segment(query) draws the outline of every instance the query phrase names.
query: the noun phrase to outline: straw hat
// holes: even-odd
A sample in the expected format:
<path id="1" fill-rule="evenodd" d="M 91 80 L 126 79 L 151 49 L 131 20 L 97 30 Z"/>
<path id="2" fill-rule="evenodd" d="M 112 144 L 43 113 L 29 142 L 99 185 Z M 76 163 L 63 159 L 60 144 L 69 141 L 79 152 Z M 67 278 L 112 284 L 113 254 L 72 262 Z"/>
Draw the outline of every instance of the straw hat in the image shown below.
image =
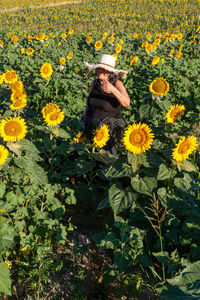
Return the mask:
<path id="1" fill-rule="evenodd" d="M 89 68 L 89 69 L 94 70 L 98 68 L 102 68 L 108 71 L 118 75 L 122 77 L 126 77 L 127 71 L 121 70 L 119 70 L 115 69 L 115 57 L 111 55 L 109 55 L 103 54 L 99 60 L 98 64 L 90 64 L 86 62 L 83 63 Z"/>

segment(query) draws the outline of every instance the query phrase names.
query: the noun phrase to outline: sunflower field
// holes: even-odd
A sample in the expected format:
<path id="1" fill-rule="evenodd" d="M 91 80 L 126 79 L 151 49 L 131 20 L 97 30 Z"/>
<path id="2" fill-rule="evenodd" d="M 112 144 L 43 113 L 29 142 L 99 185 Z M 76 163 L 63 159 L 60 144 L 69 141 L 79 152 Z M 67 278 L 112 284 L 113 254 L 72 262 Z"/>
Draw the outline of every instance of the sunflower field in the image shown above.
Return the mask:
<path id="1" fill-rule="evenodd" d="M 16 1 L 0 2 L 1 23 L 0 28 L 0 199 L 0 299 L 161 299 L 165 300 L 200 299 L 200 117 L 200 29 L 200 0 L 114 0 L 102 1 L 86 0 L 54 7 L 31 9 L 26 0 L 20 0 L 20 9 L 13 11 L 9 10 L 17 5 Z M 84 124 L 80 119 L 85 108 L 90 85 L 96 75 L 86 67 L 84 61 L 95 65 L 103 53 L 115 56 L 116 68 L 128 71 L 126 78 L 122 79 L 131 100 L 131 106 L 122 108 L 123 118 L 126 124 L 117 155 L 109 154 L 104 148 L 110 138 L 108 125 L 104 124 L 95 132 L 92 142 L 86 138 Z M 43 1 L 47 3 L 64 1 Z M 40 1 L 32 1 L 36 6 Z"/>

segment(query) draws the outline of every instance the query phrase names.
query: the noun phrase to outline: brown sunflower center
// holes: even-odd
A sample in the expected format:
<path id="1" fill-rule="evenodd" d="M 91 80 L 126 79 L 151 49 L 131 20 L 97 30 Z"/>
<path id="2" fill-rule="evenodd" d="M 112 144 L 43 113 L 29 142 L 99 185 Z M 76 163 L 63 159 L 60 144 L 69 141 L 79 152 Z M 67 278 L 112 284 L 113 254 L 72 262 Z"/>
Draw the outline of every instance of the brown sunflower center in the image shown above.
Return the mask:
<path id="1" fill-rule="evenodd" d="M 104 131 L 103 130 L 99 130 L 96 134 L 96 140 L 99 141 L 103 139 L 104 135 Z"/>
<path id="2" fill-rule="evenodd" d="M 48 66 L 44 66 L 43 68 L 43 72 L 44 74 L 48 74 L 49 72 L 50 71 Z"/>
<path id="3" fill-rule="evenodd" d="M 6 75 L 6 79 L 10 81 L 11 80 L 12 80 L 16 77 L 14 72 L 8 72 Z"/>
<path id="4" fill-rule="evenodd" d="M 18 122 L 14 121 L 11 121 L 7 123 L 6 124 L 4 127 L 5 134 L 9 136 L 17 136 L 22 132 L 22 128 L 20 124 Z"/>
<path id="5" fill-rule="evenodd" d="M 52 114 L 51 114 L 49 118 L 51 121 L 56 121 L 58 119 L 59 115 L 59 114 L 60 113 L 56 112 Z"/>
<path id="6" fill-rule="evenodd" d="M 179 110 L 181 109 L 176 108 L 175 109 L 174 108 L 170 114 L 170 117 L 174 119 L 175 119 L 183 115 L 184 112 L 182 111 Z"/>
<path id="7" fill-rule="evenodd" d="M 178 152 L 180 154 L 185 154 L 183 153 L 187 152 L 188 148 L 189 150 L 190 144 L 188 141 L 184 141 L 184 143 L 183 141 L 179 147 Z"/>
<path id="8" fill-rule="evenodd" d="M 22 100 L 20 99 L 16 101 L 13 103 L 14 108 L 15 107 L 17 107 L 21 105 L 22 104 Z"/>
<path id="9" fill-rule="evenodd" d="M 157 80 L 153 83 L 152 88 L 155 92 L 160 93 L 164 93 L 166 90 L 167 86 L 165 82 L 163 80 L 159 79 Z"/>
<path id="10" fill-rule="evenodd" d="M 19 100 L 21 98 L 22 94 L 22 92 L 20 90 L 16 90 L 14 94 L 14 98 L 15 100 Z"/>
<path id="11" fill-rule="evenodd" d="M 144 132 L 145 131 L 143 131 L 140 129 L 133 131 L 130 135 L 129 139 L 131 144 L 135 146 L 139 146 L 144 144 L 146 140 L 146 136 Z"/>

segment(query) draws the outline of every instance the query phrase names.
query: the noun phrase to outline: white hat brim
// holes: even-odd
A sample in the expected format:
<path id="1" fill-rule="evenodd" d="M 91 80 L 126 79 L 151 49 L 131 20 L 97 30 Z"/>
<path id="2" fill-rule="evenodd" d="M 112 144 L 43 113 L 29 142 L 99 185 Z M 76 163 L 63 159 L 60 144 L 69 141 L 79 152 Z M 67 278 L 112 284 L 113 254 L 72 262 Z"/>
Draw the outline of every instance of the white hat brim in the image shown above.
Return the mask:
<path id="1" fill-rule="evenodd" d="M 110 72 L 114 72 L 112 73 L 120 75 L 123 78 L 125 78 L 127 74 L 127 71 L 122 70 L 118 70 L 112 67 L 106 65 L 100 64 L 90 64 L 86 62 L 83 63 L 89 68 L 89 69 L 94 70 L 98 68 L 101 68 L 109 71 Z"/>

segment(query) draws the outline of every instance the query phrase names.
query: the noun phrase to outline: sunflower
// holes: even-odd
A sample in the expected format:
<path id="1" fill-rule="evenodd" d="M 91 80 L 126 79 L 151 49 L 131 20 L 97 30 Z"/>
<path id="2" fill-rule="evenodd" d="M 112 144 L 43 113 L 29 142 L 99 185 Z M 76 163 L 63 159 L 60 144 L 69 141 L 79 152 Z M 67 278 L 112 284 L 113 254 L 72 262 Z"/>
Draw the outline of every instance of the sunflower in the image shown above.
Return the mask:
<path id="1" fill-rule="evenodd" d="M 121 38 L 118 43 L 119 45 L 123 45 L 124 43 L 124 42 Z"/>
<path id="2" fill-rule="evenodd" d="M 67 36 L 66 33 L 63 33 L 61 36 L 62 39 L 66 39 Z"/>
<path id="3" fill-rule="evenodd" d="M 18 90 L 14 90 L 11 95 L 11 101 L 14 102 L 18 101 L 19 100 L 26 100 L 27 96 L 27 95 L 24 89 L 22 90 L 16 89 Z"/>
<path id="4" fill-rule="evenodd" d="M 166 115 L 167 123 L 173 123 L 175 122 L 177 118 L 181 117 L 184 113 L 185 107 L 184 105 L 180 105 L 176 104 L 178 105 L 171 105 L 170 109 L 167 113 Z"/>
<path id="5" fill-rule="evenodd" d="M 4 44 L 4 43 L 1 39 L 0 41 L 0 47 L 3 48 Z"/>
<path id="6" fill-rule="evenodd" d="M 108 34 L 109 33 L 105 32 L 104 33 L 102 37 L 103 39 L 107 39 L 106 38 Z"/>
<path id="7" fill-rule="evenodd" d="M 35 36 L 36 41 L 37 40 L 42 41 L 44 40 L 46 36 L 45 33 L 41 33 Z"/>
<path id="8" fill-rule="evenodd" d="M 12 83 L 10 87 L 12 91 L 20 90 L 24 90 L 24 86 L 22 81 L 17 81 L 13 83 Z"/>
<path id="9" fill-rule="evenodd" d="M 153 42 L 157 45 L 160 45 L 161 41 L 161 40 L 162 39 L 158 38 Z"/>
<path id="10" fill-rule="evenodd" d="M 4 147 L 5 146 L 0 145 L 0 166 L 4 164 L 9 154 L 8 150 Z"/>
<path id="11" fill-rule="evenodd" d="M 115 37 L 111 35 L 108 39 L 109 44 L 110 43 L 113 43 L 115 39 Z"/>
<path id="12" fill-rule="evenodd" d="M 31 48 L 27 48 L 26 51 L 27 56 L 28 55 L 32 55 L 35 51 L 35 50 Z"/>
<path id="13" fill-rule="evenodd" d="M 53 69 L 51 64 L 49 63 L 44 63 L 41 67 L 40 71 L 42 78 L 49 79 L 51 76 L 53 72 Z"/>
<path id="14" fill-rule="evenodd" d="M 115 63 L 116 62 L 118 58 L 116 54 L 112 54 L 112 55 L 115 59 Z"/>
<path id="15" fill-rule="evenodd" d="M 87 139 L 85 134 L 82 132 L 80 132 L 76 135 L 77 136 L 72 139 L 77 143 L 81 143 Z"/>
<path id="16" fill-rule="evenodd" d="M 44 119 L 47 115 L 56 110 L 59 111 L 60 111 L 59 107 L 57 105 L 53 103 L 47 103 L 43 108 L 41 112 L 42 112 L 43 117 Z"/>
<path id="17" fill-rule="evenodd" d="M 11 110 L 18 110 L 24 108 L 27 104 L 27 100 L 22 98 L 23 99 L 20 99 L 14 102 L 9 106 Z"/>
<path id="18" fill-rule="evenodd" d="M 160 57 L 154 57 L 152 61 L 152 65 L 157 65 L 159 63 L 160 59 Z"/>
<path id="19" fill-rule="evenodd" d="M 71 35 L 75 32 L 74 31 L 73 29 L 69 29 L 68 34 Z"/>
<path id="20" fill-rule="evenodd" d="M 151 49 L 152 51 L 152 45 L 151 44 L 147 44 L 145 47 L 145 51 L 148 53 Z"/>
<path id="21" fill-rule="evenodd" d="M 73 53 L 70 53 L 67 55 L 67 59 L 70 60 L 73 58 Z"/>
<path id="22" fill-rule="evenodd" d="M 95 45 L 95 49 L 99 50 L 99 48 L 100 50 L 103 45 L 102 41 L 98 40 L 97 42 L 96 40 L 94 47 Z"/>
<path id="23" fill-rule="evenodd" d="M 172 50 L 171 49 L 169 53 L 168 56 L 172 56 L 175 50 L 173 49 Z"/>
<path id="24" fill-rule="evenodd" d="M 175 54 L 175 58 L 179 58 L 184 54 L 180 51 Z"/>
<path id="25" fill-rule="evenodd" d="M 4 141 L 9 142 L 15 142 L 20 140 L 24 138 L 27 132 L 27 127 L 25 121 L 19 117 L 15 117 L 17 118 L 12 118 L 8 119 L 8 118 L 1 120 L 0 125 L 0 135 L 3 139 Z"/>
<path id="26" fill-rule="evenodd" d="M 64 112 L 60 111 L 60 109 L 58 110 L 54 110 L 50 113 L 45 116 L 44 120 L 47 124 L 49 126 L 55 126 L 61 123 L 64 119 Z"/>
<path id="27" fill-rule="evenodd" d="M 77 74 L 80 70 L 79 67 L 75 67 L 75 71 Z"/>
<path id="28" fill-rule="evenodd" d="M 93 141 L 95 146 L 100 148 L 104 147 L 109 139 L 110 135 L 109 137 L 109 129 L 108 125 L 104 124 L 97 130 L 96 131 Z"/>
<path id="29" fill-rule="evenodd" d="M 24 54 L 25 50 L 26 49 L 22 48 L 20 50 L 21 54 Z"/>
<path id="30" fill-rule="evenodd" d="M 120 53 L 122 49 L 122 47 L 119 43 L 116 48 L 116 53 Z"/>
<path id="31" fill-rule="evenodd" d="M 177 35 L 177 39 L 180 40 L 181 40 L 183 36 L 182 33 L 180 33 Z"/>
<path id="32" fill-rule="evenodd" d="M 123 143 L 126 149 L 134 154 L 138 154 L 143 153 L 150 148 L 152 143 L 153 143 L 154 134 L 152 132 L 151 134 L 151 129 L 147 126 L 149 125 L 139 123 L 139 124 L 134 123 L 133 125 L 129 125 L 127 129 L 124 134 L 123 141 Z"/>
<path id="33" fill-rule="evenodd" d="M 16 72 L 12 69 L 11 70 L 7 70 L 5 74 L 4 72 L 4 82 L 8 84 L 11 84 L 17 81 L 18 79 Z"/>
<path id="34" fill-rule="evenodd" d="M 132 66 L 139 60 L 138 56 L 134 56 L 136 57 L 133 57 L 130 63 L 130 66 Z"/>
<path id="35" fill-rule="evenodd" d="M 91 43 L 92 41 L 92 37 L 90 36 L 89 35 L 86 39 L 87 44 L 88 43 Z"/>
<path id="36" fill-rule="evenodd" d="M 152 94 L 163 96 L 166 96 L 169 90 L 169 85 L 167 81 L 163 78 L 155 78 L 151 83 L 149 86 L 149 89 Z"/>
<path id="37" fill-rule="evenodd" d="M 191 136 L 190 136 L 186 139 L 183 135 L 180 139 L 176 145 L 176 148 L 174 148 L 172 154 L 172 158 L 178 162 L 180 162 L 187 159 L 192 152 L 198 147 L 197 140 L 197 138 L 193 135 Z"/>
<path id="38" fill-rule="evenodd" d="M 146 42 L 142 43 L 141 47 L 144 48 L 149 44 L 147 40 Z"/>
<path id="39" fill-rule="evenodd" d="M 59 63 L 61 66 L 65 64 L 66 63 L 66 59 L 64 57 L 60 59 L 59 62 Z"/>

